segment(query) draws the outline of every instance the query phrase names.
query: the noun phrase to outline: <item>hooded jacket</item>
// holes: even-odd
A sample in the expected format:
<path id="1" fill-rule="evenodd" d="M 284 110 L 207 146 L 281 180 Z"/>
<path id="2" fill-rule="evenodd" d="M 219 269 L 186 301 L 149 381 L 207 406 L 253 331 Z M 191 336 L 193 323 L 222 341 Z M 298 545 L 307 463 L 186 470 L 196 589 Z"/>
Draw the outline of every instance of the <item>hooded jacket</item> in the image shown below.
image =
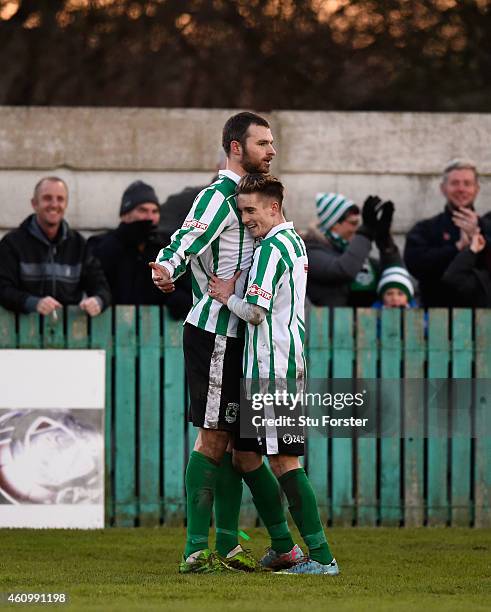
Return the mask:
<path id="1" fill-rule="evenodd" d="M 110 304 L 111 298 L 109 287 L 99 262 L 88 253 L 85 239 L 80 233 L 71 229 L 66 221 L 62 221 L 56 240 L 50 241 L 42 231 L 36 219 L 36 215 L 32 214 L 23 221 L 19 228 L 8 233 L 0 243 L 0 304 L 13 311 L 27 313 L 36 311 L 36 307 L 40 299 L 49 295 L 64 305 L 77 304 L 86 296 L 98 298 L 103 309 Z"/>

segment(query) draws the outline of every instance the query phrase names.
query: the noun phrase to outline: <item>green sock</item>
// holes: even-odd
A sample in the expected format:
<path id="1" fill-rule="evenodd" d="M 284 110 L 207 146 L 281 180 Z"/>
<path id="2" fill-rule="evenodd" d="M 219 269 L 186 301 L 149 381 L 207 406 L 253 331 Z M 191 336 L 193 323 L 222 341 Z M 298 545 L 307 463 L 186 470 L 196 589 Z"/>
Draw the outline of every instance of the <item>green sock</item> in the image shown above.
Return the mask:
<path id="1" fill-rule="evenodd" d="M 219 466 L 217 475 L 215 493 L 216 548 L 218 553 L 224 557 L 238 545 L 238 527 L 243 485 L 242 482 L 242 475 L 235 470 L 232 464 L 232 454 L 226 452 Z"/>
<path id="2" fill-rule="evenodd" d="M 278 478 L 288 500 L 290 512 L 297 527 L 309 551 L 310 558 L 323 564 L 332 562 L 333 556 L 328 546 L 319 514 L 314 491 L 303 468 L 297 468 L 289 471 Z"/>
<path id="3" fill-rule="evenodd" d="M 284 511 L 281 496 L 281 491 L 277 480 L 267 466 L 263 463 L 260 468 L 243 474 L 243 479 L 249 487 L 253 496 L 253 500 L 260 517 L 264 523 L 271 538 L 271 546 L 273 550 L 279 554 L 288 552 L 295 546 L 289 530 Z"/>
<path id="4" fill-rule="evenodd" d="M 208 538 L 216 479 L 218 470 L 218 466 L 210 459 L 197 451 L 193 451 L 190 456 L 185 475 L 185 480 L 187 499 L 187 535 L 185 551 L 186 558 L 193 553 L 208 548 Z"/>

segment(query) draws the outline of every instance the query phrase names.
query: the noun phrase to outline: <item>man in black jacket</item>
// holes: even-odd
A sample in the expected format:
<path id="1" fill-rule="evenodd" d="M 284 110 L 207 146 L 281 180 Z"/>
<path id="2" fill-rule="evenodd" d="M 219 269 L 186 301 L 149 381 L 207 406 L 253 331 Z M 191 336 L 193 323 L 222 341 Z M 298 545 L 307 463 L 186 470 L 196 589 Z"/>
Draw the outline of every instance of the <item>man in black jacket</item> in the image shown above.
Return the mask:
<path id="1" fill-rule="evenodd" d="M 454 259 L 448 267 L 441 280 L 455 293 L 460 306 L 476 308 L 491 308 L 491 249 L 489 243 L 478 230 L 474 235 L 468 248 L 461 251 Z"/>
<path id="2" fill-rule="evenodd" d="M 176 290 L 170 294 L 164 294 L 155 287 L 148 269 L 148 261 L 154 261 L 163 244 L 165 244 L 165 237 L 156 232 L 160 217 L 159 201 L 152 186 L 139 180 L 130 184 L 123 194 L 120 209 L 120 223 L 117 228 L 99 236 L 90 237 L 88 247 L 100 261 L 110 285 L 114 304 L 156 305 L 165 304 L 175 319 L 185 318 L 191 306 L 191 285 L 188 279 L 176 283 Z"/>
<path id="3" fill-rule="evenodd" d="M 431 218 L 418 222 L 407 235 L 404 256 L 405 262 L 410 273 L 419 280 L 422 305 L 426 307 L 450 307 L 459 305 L 458 296 L 442 279 L 448 267 L 460 252 L 469 247 L 472 237 L 479 226 L 482 233 L 486 235 L 486 225 L 478 216 L 474 209 L 474 203 L 479 191 L 479 184 L 477 170 L 475 164 L 469 160 L 457 159 L 450 162 L 445 168 L 440 189 L 447 201 L 443 212 Z"/>
<path id="4" fill-rule="evenodd" d="M 65 305 L 76 304 L 91 316 L 97 316 L 110 302 L 110 291 L 99 262 L 88 254 L 85 239 L 68 225 L 64 218 L 68 200 L 68 190 L 64 181 L 57 177 L 45 177 L 36 184 L 31 202 L 34 212 L 17 229 L 10 232 L 0 241 L 0 304 L 13 311 L 26 313 L 37 312 L 43 315 L 52 314 L 56 318 L 56 310 Z"/>

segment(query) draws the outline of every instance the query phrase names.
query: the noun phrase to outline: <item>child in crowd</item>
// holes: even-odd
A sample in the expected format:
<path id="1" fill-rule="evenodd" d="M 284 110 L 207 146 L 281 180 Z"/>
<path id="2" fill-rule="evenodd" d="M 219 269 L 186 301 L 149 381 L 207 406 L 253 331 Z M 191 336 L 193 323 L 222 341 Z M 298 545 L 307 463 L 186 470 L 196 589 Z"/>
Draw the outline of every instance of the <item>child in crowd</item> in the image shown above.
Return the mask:
<path id="1" fill-rule="evenodd" d="M 404 267 L 398 266 L 392 266 L 385 269 L 380 278 L 377 288 L 377 292 L 380 299 L 373 304 L 373 308 L 407 308 L 416 307 L 417 305 L 414 299 L 414 288 L 409 273 Z"/>

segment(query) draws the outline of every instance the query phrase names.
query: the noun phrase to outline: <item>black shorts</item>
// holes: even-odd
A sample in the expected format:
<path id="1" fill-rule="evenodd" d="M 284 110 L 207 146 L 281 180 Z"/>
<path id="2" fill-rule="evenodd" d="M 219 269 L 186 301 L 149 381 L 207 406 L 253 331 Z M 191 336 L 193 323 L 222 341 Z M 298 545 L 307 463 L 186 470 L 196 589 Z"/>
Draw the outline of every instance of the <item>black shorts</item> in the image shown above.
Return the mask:
<path id="1" fill-rule="evenodd" d="M 235 432 L 239 427 L 240 385 L 242 374 L 242 365 L 244 342 L 242 338 L 227 337 L 215 334 L 186 323 L 184 327 L 183 338 L 183 344 L 186 373 L 190 394 L 190 409 L 189 420 L 197 427 Z"/>
<path id="2" fill-rule="evenodd" d="M 255 438 L 240 438 L 237 433 L 234 443 L 234 449 L 240 451 L 254 452 L 266 456 L 274 455 L 301 456 L 305 455 L 305 448 L 303 436 L 299 436 L 295 434 L 285 434 L 281 437 Z"/>
<path id="3" fill-rule="evenodd" d="M 251 418 L 257 408 L 252 408 L 251 399 L 256 394 L 262 395 L 285 391 L 296 395 L 304 389 L 304 381 L 293 379 L 249 379 L 244 381 L 244 385 L 241 409 L 241 415 L 242 423 L 234 441 L 234 449 L 238 451 L 253 452 L 266 456 L 282 455 L 291 456 L 301 456 L 305 455 L 304 433 L 303 428 L 294 425 L 290 427 L 286 424 L 262 426 L 258 429 L 251 424 Z M 277 417 L 282 418 L 291 416 L 288 407 L 280 402 L 271 406 L 267 409 L 263 407 L 264 412 L 257 416 L 264 417 L 277 421 Z M 245 432 L 249 433 L 248 437 L 241 437 Z M 249 437 L 257 433 L 257 437 Z"/>

